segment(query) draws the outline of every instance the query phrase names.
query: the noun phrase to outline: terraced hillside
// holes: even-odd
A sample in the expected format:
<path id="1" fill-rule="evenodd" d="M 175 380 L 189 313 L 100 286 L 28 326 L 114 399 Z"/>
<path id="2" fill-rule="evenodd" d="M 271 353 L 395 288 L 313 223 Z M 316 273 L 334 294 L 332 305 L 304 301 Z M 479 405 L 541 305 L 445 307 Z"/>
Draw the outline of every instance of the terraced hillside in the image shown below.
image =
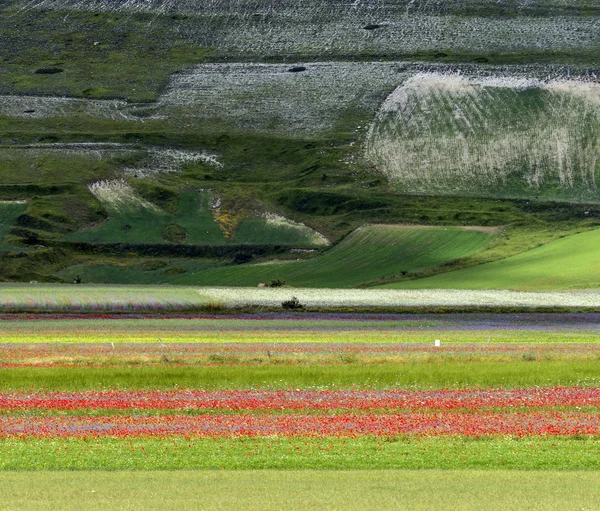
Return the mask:
<path id="1" fill-rule="evenodd" d="M 304 285 L 350 286 L 403 277 L 401 272 L 434 272 L 490 261 L 513 255 L 564 235 L 600 225 L 598 188 L 600 111 L 597 63 L 600 57 L 600 0 L 496 1 L 487 0 L 322 2 L 222 0 L 199 2 L 188 0 L 1 0 L 0 11 L 0 200 L 23 203 L 18 213 L 0 216 L 0 280 L 74 280 L 76 267 L 91 281 L 124 282 L 256 283 L 271 276 Z M 377 271 L 363 271 L 362 227 L 370 224 L 397 224 L 496 227 L 501 233 L 493 244 L 465 242 L 464 250 L 429 259 L 426 244 L 410 269 L 403 248 L 379 238 L 367 260 Z M 344 260 L 348 271 L 337 277 L 321 268 Z"/>

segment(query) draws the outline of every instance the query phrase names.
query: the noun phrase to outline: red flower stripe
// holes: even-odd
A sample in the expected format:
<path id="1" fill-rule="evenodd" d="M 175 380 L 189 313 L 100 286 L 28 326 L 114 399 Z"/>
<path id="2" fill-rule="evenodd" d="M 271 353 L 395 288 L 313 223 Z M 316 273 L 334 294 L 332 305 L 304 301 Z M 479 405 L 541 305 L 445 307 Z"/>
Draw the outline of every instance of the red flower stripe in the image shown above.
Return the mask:
<path id="1" fill-rule="evenodd" d="M 240 411 L 266 410 L 369 410 L 476 409 L 518 407 L 525 408 L 576 407 L 600 407 L 600 388 L 555 387 L 551 388 L 532 388 L 512 389 L 409 391 L 398 389 L 381 391 L 373 390 L 342 390 L 338 391 L 294 390 L 263 391 L 259 390 L 231 390 L 119 391 L 89 392 L 20 393 L 0 393 L 0 410 L 32 410 L 125 409 L 206 410 L 210 409 Z"/>
<path id="2" fill-rule="evenodd" d="M 402 414 L 324 415 L 254 415 L 245 414 L 182 416 L 183 415 L 145 417 L 141 416 L 61 417 L 22 417 L 8 416 L 0 417 L 0 438 L 19 437 L 119 437 L 124 438 L 145 436 L 162 437 L 177 435 L 214 438 L 225 437 L 265 437 L 274 436 L 297 437 L 349 437 L 372 436 L 468 436 L 475 437 L 511 435 L 517 437 L 548 435 L 553 436 L 600 435 L 600 413 L 539 412 L 535 413 L 436 413 L 416 412 Z"/>

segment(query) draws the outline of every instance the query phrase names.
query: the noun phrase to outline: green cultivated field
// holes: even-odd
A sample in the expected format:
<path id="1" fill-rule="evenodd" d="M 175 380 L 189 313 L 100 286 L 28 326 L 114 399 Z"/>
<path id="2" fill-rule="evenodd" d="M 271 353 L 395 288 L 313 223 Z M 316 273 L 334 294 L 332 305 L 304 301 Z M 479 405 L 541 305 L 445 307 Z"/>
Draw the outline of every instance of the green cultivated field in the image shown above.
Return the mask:
<path id="1" fill-rule="evenodd" d="M 543 509 L 549 511 L 571 509 L 595 509 L 600 498 L 597 489 L 600 482 L 598 474 L 593 472 L 511 472 L 470 470 L 448 471 L 437 470 L 415 471 L 398 470 L 350 471 L 264 471 L 259 476 L 253 471 L 163 472 L 95 472 L 71 474 L 62 472 L 4 473 L 0 484 L 2 495 L 1 509 L 9 511 L 26 508 L 35 511 L 60 508 L 74 508 L 94 510 L 157 510 L 161 509 L 242 511 L 265 509 L 329 510 L 342 509 L 350 511 L 368 509 L 391 510 L 417 510 L 444 509 L 450 511 L 474 510 L 497 511 L 509 509 Z"/>
<path id="2" fill-rule="evenodd" d="M 552 289 L 573 289 L 596 288 L 600 286 L 600 255 L 598 251 L 600 244 L 600 229 L 563 238 L 540 247 L 509 258 L 478 266 L 437 275 L 429 278 L 386 285 L 382 287 L 406 289 L 435 289 L 439 288 L 474 289 L 511 289 L 525 291 L 544 291 Z"/>
<path id="3" fill-rule="evenodd" d="M 349 357 L 350 363 L 326 365 L 317 364 L 303 365 L 272 364 L 266 365 L 255 364 L 239 366 L 228 364 L 237 362 L 234 356 L 230 361 L 225 356 L 223 365 L 210 367 L 178 367 L 167 362 L 157 366 L 91 367 L 35 367 L 17 368 L 4 372 L 0 387 L 5 390 L 47 389 L 56 390 L 78 390 L 100 388 L 170 388 L 174 387 L 227 388 L 346 388 L 387 388 L 397 386 L 413 388 L 423 388 L 510 387 L 580 385 L 598 386 L 599 380 L 596 360 L 539 360 L 525 356 L 519 360 L 480 361 L 470 364 L 463 360 L 453 361 L 433 359 L 430 364 L 426 358 L 407 364 L 384 363 L 376 365 L 362 365 Z"/>
<path id="4" fill-rule="evenodd" d="M 298 287 L 352 287 L 381 278 L 388 278 L 417 270 L 426 270 L 470 255 L 491 243 L 497 235 L 494 231 L 448 227 L 422 227 L 377 225 L 364 227 L 354 232 L 334 247 L 323 254 L 307 260 L 291 261 L 273 261 L 262 263 L 238 265 L 208 265 L 204 262 L 178 262 L 155 271 L 141 271 L 127 266 L 94 266 L 72 267 L 59 274 L 66 279 L 71 279 L 77 274 L 81 275 L 85 282 L 122 282 L 144 284 L 163 282 L 178 284 L 252 286 L 275 279 L 284 280 L 287 284 Z M 171 270 L 176 267 L 185 269 L 185 273 L 175 274 Z"/>
<path id="5" fill-rule="evenodd" d="M 260 478 L 260 471 L 267 469 L 294 470 L 341 470 L 410 469 L 416 474 L 424 470 L 442 469 L 451 474 L 454 470 L 472 470 L 517 472 L 521 476 L 531 470 L 557 471 L 557 467 L 569 478 L 569 471 L 587 471 L 589 477 L 598 477 L 600 470 L 600 442 L 595 438 L 572 439 L 535 437 L 525 439 L 495 438 L 472 439 L 466 438 L 374 438 L 364 437 L 355 439 L 315 438 L 191 439 L 177 437 L 168 439 L 157 438 L 84 440 L 74 439 L 49 440 L 45 439 L 6 440 L 0 445 L 0 468 L 3 476 L 9 471 L 71 471 L 102 470 L 110 471 L 129 470 L 200 470 L 207 471 L 234 470 L 251 474 L 254 479 Z"/>

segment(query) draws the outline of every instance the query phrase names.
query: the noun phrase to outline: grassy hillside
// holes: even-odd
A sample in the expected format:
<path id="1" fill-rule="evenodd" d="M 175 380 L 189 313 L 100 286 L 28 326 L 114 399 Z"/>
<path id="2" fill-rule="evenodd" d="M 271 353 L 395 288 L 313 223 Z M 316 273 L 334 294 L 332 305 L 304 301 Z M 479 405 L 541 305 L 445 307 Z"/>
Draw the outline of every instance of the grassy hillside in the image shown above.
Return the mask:
<path id="1" fill-rule="evenodd" d="M 5 243 L 5 238 L 9 230 L 11 225 L 19 216 L 25 212 L 27 208 L 26 204 L 19 202 L 0 202 L 0 251 L 19 249 Z"/>
<path id="2" fill-rule="evenodd" d="M 284 280 L 287 284 L 299 287 L 351 287 L 380 278 L 390 277 L 418 269 L 433 267 L 467 256 L 489 244 L 497 235 L 493 232 L 487 232 L 451 227 L 369 226 L 357 230 L 337 245 L 323 254 L 310 259 L 283 261 L 270 261 L 261 263 L 237 265 L 189 261 L 181 261 L 150 271 L 133 266 L 101 265 L 73 266 L 61 272 L 60 276 L 68 280 L 80 274 L 85 282 L 96 283 L 121 282 L 147 284 L 166 282 L 176 284 L 254 286 L 261 282 L 268 282 L 274 279 Z"/>
<path id="3" fill-rule="evenodd" d="M 424 289 L 447 288 L 470 289 L 509 289 L 527 291 L 539 291 L 555 289 L 580 289 L 600 287 L 600 276 L 598 272 L 600 265 L 600 254 L 598 250 L 600 243 L 600 230 L 596 230 L 566 237 L 518 255 L 490 263 L 438 275 L 428 278 L 386 285 L 382 287 L 405 289 Z"/>
<path id="4" fill-rule="evenodd" d="M 337 243 L 362 225 L 379 224 L 503 227 L 503 237 L 478 260 L 468 243 L 469 264 L 506 257 L 567 233 L 596 226 L 600 215 L 597 181 L 599 113 L 595 66 L 600 56 L 596 35 L 600 2 L 562 0 L 498 3 L 492 0 L 430 2 L 402 0 L 344 3 L 219 0 L 202 6 L 191 0 L 114 1 L 42 0 L 3 0 L 0 11 L 0 200 L 26 201 L 26 210 L 15 217 L 0 218 L 4 241 L 24 254 L 0 253 L 0 280 L 48 281 L 73 278 L 71 268 L 80 268 L 91 280 L 107 282 L 240 282 L 253 285 L 275 273 L 291 282 L 348 286 L 428 270 L 455 259 L 454 251 L 429 263 L 425 251 L 412 268 L 381 255 L 384 266 L 346 279 L 321 267 L 357 262 L 336 248 L 311 262 L 264 264 L 272 255 L 303 258 L 314 254 L 282 252 Z M 99 182 L 125 189 L 134 207 L 114 206 L 98 190 Z"/>
<path id="5" fill-rule="evenodd" d="M 72 241 L 132 243 L 164 243 L 171 242 L 203 244 L 219 244 L 225 241 L 224 235 L 210 213 L 210 194 L 187 191 L 181 194 L 179 208 L 176 214 L 170 214 L 143 200 L 123 181 L 101 183 L 93 189 L 96 196 L 105 203 L 109 214 L 108 221 L 98 226 L 71 234 L 67 239 Z"/>

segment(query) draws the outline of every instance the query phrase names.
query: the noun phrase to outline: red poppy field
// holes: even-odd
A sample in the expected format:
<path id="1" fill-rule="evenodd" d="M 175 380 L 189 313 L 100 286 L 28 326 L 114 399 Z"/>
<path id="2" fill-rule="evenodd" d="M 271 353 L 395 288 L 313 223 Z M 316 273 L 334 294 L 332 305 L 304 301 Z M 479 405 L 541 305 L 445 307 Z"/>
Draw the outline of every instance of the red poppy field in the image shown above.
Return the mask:
<path id="1" fill-rule="evenodd" d="M 4 377 L 0 382 L 0 467 L 5 470 L 271 468 L 364 469 L 389 468 L 448 468 L 600 470 L 600 348 L 593 334 L 600 322 L 594 315 L 527 315 L 333 316 L 178 317 L 174 318 L 55 316 L 3 317 L 0 326 L 8 342 L 0 345 L 0 363 Z M 439 348 L 431 340 L 442 338 Z"/>

